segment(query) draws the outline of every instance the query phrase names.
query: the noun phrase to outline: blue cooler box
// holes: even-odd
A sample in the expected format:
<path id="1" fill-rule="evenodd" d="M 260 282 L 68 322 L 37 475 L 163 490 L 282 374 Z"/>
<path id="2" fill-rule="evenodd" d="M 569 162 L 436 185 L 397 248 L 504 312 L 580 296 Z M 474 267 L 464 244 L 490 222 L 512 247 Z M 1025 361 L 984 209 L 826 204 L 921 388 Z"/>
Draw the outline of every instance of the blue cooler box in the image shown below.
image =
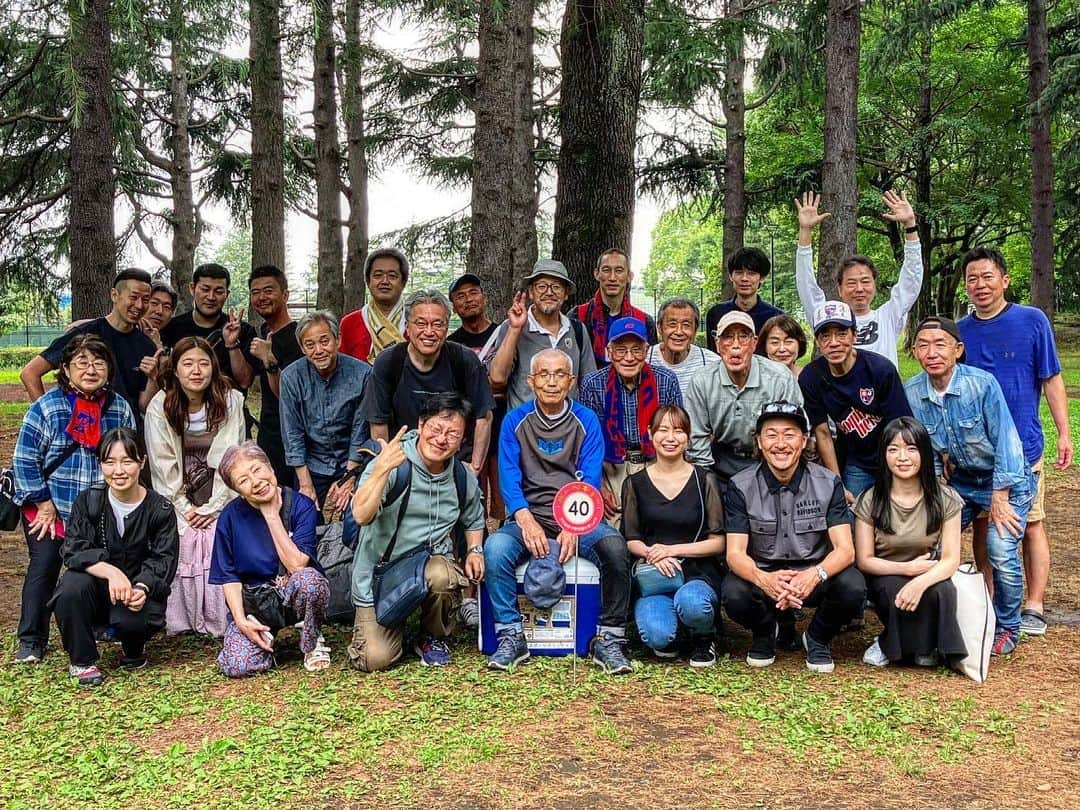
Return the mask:
<path id="1" fill-rule="evenodd" d="M 591 562 L 582 558 L 572 558 L 563 565 L 567 584 L 562 600 L 550 610 L 541 610 L 535 607 L 524 594 L 523 584 L 527 563 L 521 564 L 516 570 L 518 606 L 523 618 L 524 632 L 530 652 L 535 655 L 565 656 L 574 652 L 583 657 L 587 656 L 590 641 L 597 631 L 601 602 L 599 569 Z M 479 594 L 480 618 L 478 641 L 480 650 L 487 655 L 494 653 L 497 645 L 491 602 L 486 587 L 481 585 Z"/>

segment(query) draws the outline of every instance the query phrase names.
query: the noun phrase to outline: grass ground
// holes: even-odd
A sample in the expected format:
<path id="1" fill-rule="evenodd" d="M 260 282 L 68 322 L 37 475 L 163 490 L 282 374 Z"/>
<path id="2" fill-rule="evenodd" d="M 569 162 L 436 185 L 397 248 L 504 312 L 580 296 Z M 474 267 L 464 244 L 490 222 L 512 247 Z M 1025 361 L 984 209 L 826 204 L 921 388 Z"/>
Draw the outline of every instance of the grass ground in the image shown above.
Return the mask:
<path id="1" fill-rule="evenodd" d="M 837 670 L 832 677 L 812 676 L 797 653 L 785 654 L 767 671 L 749 671 L 742 662 L 749 638 L 729 625 L 718 667 L 704 671 L 649 659 L 637 647 L 635 671 L 622 679 L 604 678 L 584 661 L 541 658 L 509 676 L 488 673 L 472 639 L 458 636 L 454 665 L 440 672 L 421 668 L 414 657 L 387 673 L 363 676 L 344 666 L 345 628 L 328 629 L 335 664 L 319 676 L 305 674 L 289 631 L 282 636 L 278 670 L 243 682 L 228 682 L 214 671 L 215 642 L 190 637 L 157 639 L 151 644 L 151 667 L 133 674 L 117 670 L 118 649 L 105 644 L 102 665 L 110 677 L 102 690 L 78 691 L 67 678 L 63 651 L 53 648 L 43 665 L 26 669 L 10 664 L 26 550 L 19 535 L 0 536 L 0 803 L 5 807 L 417 807 L 593 807 L 597 806 L 810 808 L 823 807 L 1075 807 L 1080 805 L 1080 733 L 1074 719 L 1080 715 L 1080 534 L 1080 473 L 1072 470 L 1053 478 L 1047 521 L 1055 547 L 1049 599 L 1053 624 L 1046 638 L 1023 641 L 1015 654 L 994 662 L 989 681 L 980 686 L 946 670 L 870 669 L 858 661 L 875 628 L 836 641 Z M 0 374 L 0 441 L 0 459 L 7 459 L 26 403 L 19 389 Z M 1064 356 L 1069 387 L 1080 384 L 1080 352 Z"/>

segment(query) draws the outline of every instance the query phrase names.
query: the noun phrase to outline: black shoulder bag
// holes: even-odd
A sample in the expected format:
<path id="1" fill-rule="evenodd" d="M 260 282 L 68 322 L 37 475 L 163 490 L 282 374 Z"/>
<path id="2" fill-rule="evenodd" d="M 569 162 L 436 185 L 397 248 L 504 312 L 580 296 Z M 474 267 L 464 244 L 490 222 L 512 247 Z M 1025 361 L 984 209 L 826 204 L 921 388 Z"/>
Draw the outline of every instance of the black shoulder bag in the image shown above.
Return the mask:
<path id="1" fill-rule="evenodd" d="M 0 530 L 7 531 L 13 531 L 19 526 L 22 506 L 14 501 L 15 489 L 14 471 L 10 468 L 0 470 Z M 50 463 L 43 469 L 43 479 L 47 482 L 52 475 L 76 450 L 79 446 L 77 442 L 72 442 Z"/>

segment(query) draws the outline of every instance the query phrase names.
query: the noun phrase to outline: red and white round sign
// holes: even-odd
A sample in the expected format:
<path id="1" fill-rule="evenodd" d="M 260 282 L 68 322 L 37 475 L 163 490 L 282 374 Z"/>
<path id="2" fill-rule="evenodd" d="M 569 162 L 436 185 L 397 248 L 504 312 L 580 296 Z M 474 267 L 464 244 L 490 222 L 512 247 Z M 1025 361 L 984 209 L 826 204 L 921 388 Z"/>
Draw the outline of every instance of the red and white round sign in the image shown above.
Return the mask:
<path id="1" fill-rule="evenodd" d="M 557 492 L 553 504 L 554 519 L 563 530 L 573 534 L 585 534 L 596 528 L 603 519 L 604 511 L 603 499 L 599 491 L 591 485 L 582 481 L 575 481 L 565 485 Z"/>

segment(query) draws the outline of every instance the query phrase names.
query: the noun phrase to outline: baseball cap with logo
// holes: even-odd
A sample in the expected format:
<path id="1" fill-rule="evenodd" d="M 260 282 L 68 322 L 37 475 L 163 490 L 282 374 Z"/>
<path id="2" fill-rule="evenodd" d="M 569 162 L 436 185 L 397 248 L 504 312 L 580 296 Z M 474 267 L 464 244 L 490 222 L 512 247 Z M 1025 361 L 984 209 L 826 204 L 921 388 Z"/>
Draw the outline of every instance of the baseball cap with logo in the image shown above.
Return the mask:
<path id="1" fill-rule="evenodd" d="M 764 423 L 773 419 L 786 419 L 795 423 L 805 434 L 810 432 L 809 423 L 804 409 L 796 403 L 781 400 L 763 404 L 755 428 L 755 433 L 760 433 Z"/>
<path id="2" fill-rule="evenodd" d="M 828 325 L 837 325 L 853 329 L 857 326 L 851 309 L 846 303 L 839 301 L 826 301 L 814 310 L 814 334 L 816 335 Z"/>
<path id="3" fill-rule="evenodd" d="M 623 317 L 613 321 L 609 329 L 608 342 L 609 344 L 621 338 L 628 336 L 632 336 L 638 338 L 643 342 L 648 343 L 648 336 L 645 323 L 633 317 Z"/>

